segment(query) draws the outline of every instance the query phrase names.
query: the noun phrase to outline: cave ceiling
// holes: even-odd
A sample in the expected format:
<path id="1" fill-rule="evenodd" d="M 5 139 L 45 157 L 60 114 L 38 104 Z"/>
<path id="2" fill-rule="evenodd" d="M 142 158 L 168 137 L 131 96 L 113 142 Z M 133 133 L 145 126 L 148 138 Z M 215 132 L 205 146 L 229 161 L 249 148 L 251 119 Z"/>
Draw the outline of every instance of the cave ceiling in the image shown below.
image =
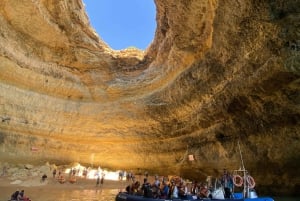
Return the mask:
<path id="1" fill-rule="evenodd" d="M 92 28 L 82 0 L 0 0 L 0 152 L 2 160 L 25 160 L 33 163 L 49 161 L 60 163 L 75 161 L 86 164 L 92 164 L 115 169 L 145 169 L 153 172 L 203 175 L 217 173 L 224 168 L 238 168 L 240 157 L 237 144 L 240 142 L 245 164 L 254 174 L 260 172 L 280 175 L 277 170 L 288 172 L 286 178 L 299 180 L 300 142 L 300 92 L 300 0 L 261 1 L 249 0 L 223 1 L 219 0 L 156 0 L 156 29 L 153 41 L 145 51 L 134 48 L 112 50 Z M 193 161 L 189 160 L 189 155 L 194 157 Z M 298 172 L 291 172 L 297 166 Z"/>

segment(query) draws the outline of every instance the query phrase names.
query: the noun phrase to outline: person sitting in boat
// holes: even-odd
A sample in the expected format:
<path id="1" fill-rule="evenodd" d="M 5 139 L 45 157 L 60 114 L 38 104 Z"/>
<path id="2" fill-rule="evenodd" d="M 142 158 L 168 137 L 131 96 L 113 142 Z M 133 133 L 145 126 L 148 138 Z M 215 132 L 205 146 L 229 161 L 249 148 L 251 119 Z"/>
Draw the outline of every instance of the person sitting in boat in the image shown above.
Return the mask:
<path id="1" fill-rule="evenodd" d="M 225 198 L 230 198 L 231 196 L 232 189 L 233 185 L 233 180 L 231 176 L 225 168 L 223 171 L 223 175 L 221 179 L 221 183 L 224 189 L 225 194 Z"/>
<path id="2" fill-rule="evenodd" d="M 156 198 L 160 198 L 161 194 L 159 186 L 155 185 L 152 185 L 152 189 L 151 187 L 152 191 L 152 195 L 154 199 L 155 198 L 156 200 Z"/>
<path id="3" fill-rule="evenodd" d="M 172 190 L 172 200 L 174 198 L 178 198 L 179 197 L 178 194 L 178 188 L 179 184 L 177 183 L 176 182 Z"/>
<path id="4" fill-rule="evenodd" d="M 21 192 L 17 191 L 16 191 L 11 195 L 11 199 L 9 200 L 13 201 L 17 201 L 18 199 L 19 193 Z"/>
<path id="5" fill-rule="evenodd" d="M 199 186 L 197 181 L 195 181 L 192 183 L 191 192 L 193 195 L 197 195 L 199 191 Z"/>
<path id="6" fill-rule="evenodd" d="M 158 176 L 156 174 L 155 178 L 155 182 L 154 180 L 153 186 L 156 185 L 154 186 L 160 187 L 160 181 Z"/>
<path id="7" fill-rule="evenodd" d="M 128 185 L 125 189 L 128 194 L 133 194 L 131 191 L 132 187 L 131 189 L 131 185 Z M 132 185 L 133 185 L 133 184 L 132 183 Z"/>
<path id="8" fill-rule="evenodd" d="M 131 191 L 132 191 L 133 194 L 137 194 L 139 191 L 140 186 L 140 182 L 138 181 L 136 181 L 132 187 Z"/>
<path id="9" fill-rule="evenodd" d="M 171 185 L 170 192 L 169 194 L 172 199 L 174 198 L 178 198 L 179 197 L 178 194 L 178 183 L 175 183 L 175 181 L 171 181 Z"/>
<path id="10" fill-rule="evenodd" d="M 135 195 L 139 194 L 140 181 L 139 183 L 139 181 L 135 181 L 137 182 L 131 184 L 130 186 L 129 184 L 126 188 L 126 192 L 129 194 L 131 194 Z"/>
<path id="11" fill-rule="evenodd" d="M 18 194 L 17 199 L 19 201 L 30 201 L 30 199 L 24 195 L 24 190 L 20 190 L 22 191 Z"/>
<path id="12" fill-rule="evenodd" d="M 143 192 L 144 197 L 152 198 L 153 196 L 151 186 L 151 184 L 149 183 L 147 178 L 144 178 L 144 182 L 141 188 L 141 189 Z"/>
<path id="13" fill-rule="evenodd" d="M 185 182 L 181 182 L 178 188 L 178 196 L 181 198 L 186 198 L 188 193 L 188 190 L 186 185 Z"/>
<path id="14" fill-rule="evenodd" d="M 169 184 L 166 180 L 166 182 L 163 182 L 162 185 L 163 186 L 161 190 L 161 193 L 160 198 L 163 199 L 167 199 L 169 194 Z"/>
<path id="15" fill-rule="evenodd" d="M 207 185 L 203 184 L 205 185 L 202 185 L 200 186 L 199 195 L 200 198 L 208 198 L 209 194 L 210 193 L 208 188 Z"/>

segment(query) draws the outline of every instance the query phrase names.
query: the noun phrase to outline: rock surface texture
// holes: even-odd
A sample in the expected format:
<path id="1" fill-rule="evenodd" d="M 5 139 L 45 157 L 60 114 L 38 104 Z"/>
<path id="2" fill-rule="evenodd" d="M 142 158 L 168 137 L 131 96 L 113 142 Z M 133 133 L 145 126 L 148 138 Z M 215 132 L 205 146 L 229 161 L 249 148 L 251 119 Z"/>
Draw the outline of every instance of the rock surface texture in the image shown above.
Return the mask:
<path id="1" fill-rule="evenodd" d="M 157 16 L 157 27 L 153 41 L 145 51 L 132 48 L 121 50 L 112 50 L 95 32 L 90 24 L 82 0 L 0 0 L 0 152 L 2 161 L 41 163 L 48 161 L 64 163 L 73 161 L 115 169 L 142 170 L 160 174 L 176 174 L 191 178 L 204 178 L 208 175 L 220 175 L 224 167 L 231 170 L 240 167 L 239 141 L 245 165 L 259 186 L 292 194 L 299 191 L 300 179 L 300 0 L 225 0 L 156 0 Z M 193 161 L 189 160 L 189 155 L 194 157 Z"/>

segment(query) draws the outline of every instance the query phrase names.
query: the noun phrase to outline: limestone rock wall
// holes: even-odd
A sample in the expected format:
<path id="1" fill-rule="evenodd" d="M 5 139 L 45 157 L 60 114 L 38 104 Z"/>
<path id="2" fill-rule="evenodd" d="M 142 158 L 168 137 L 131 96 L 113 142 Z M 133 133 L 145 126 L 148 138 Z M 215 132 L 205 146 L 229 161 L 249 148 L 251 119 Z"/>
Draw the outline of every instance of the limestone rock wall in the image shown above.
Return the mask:
<path id="1" fill-rule="evenodd" d="M 156 0 L 157 16 L 157 27 L 153 41 L 145 52 L 137 49 L 112 50 L 91 27 L 83 3 L 79 0 L 70 1 L 64 0 L 1 0 L 0 8 L 0 160 L 13 162 L 28 161 L 35 163 L 43 163 L 47 161 L 62 163 L 76 161 L 87 164 L 132 170 L 142 169 L 161 174 L 178 174 L 191 178 L 203 179 L 208 175 L 218 176 L 224 168 L 233 169 L 240 167 L 240 157 L 237 144 L 240 142 L 244 163 L 261 188 L 276 191 L 283 185 L 287 187 L 284 192 L 295 193 L 300 184 L 299 160 L 300 84 L 300 2 L 296 0 L 261 1 L 249 0 L 226 1 L 208 0 L 202 1 L 194 0 L 186 1 Z M 193 155 L 195 160 L 189 162 L 188 155 Z"/>

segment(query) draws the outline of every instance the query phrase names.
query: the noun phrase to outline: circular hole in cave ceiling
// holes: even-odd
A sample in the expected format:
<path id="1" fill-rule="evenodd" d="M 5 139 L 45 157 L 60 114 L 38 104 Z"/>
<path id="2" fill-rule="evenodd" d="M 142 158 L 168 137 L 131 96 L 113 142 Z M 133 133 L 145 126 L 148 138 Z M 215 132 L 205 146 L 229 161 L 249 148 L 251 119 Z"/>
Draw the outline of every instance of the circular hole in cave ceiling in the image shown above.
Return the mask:
<path id="1" fill-rule="evenodd" d="M 109 45 L 112 49 L 119 50 L 131 47 L 134 47 L 143 50 L 149 46 L 153 39 L 156 27 L 156 23 L 155 19 L 156 15 L 156 9 L 155 5 L 154 0 L 83 0 L 87 14 L 89 18 L 91 25 L 96 31 L 102 40 Z"/>

